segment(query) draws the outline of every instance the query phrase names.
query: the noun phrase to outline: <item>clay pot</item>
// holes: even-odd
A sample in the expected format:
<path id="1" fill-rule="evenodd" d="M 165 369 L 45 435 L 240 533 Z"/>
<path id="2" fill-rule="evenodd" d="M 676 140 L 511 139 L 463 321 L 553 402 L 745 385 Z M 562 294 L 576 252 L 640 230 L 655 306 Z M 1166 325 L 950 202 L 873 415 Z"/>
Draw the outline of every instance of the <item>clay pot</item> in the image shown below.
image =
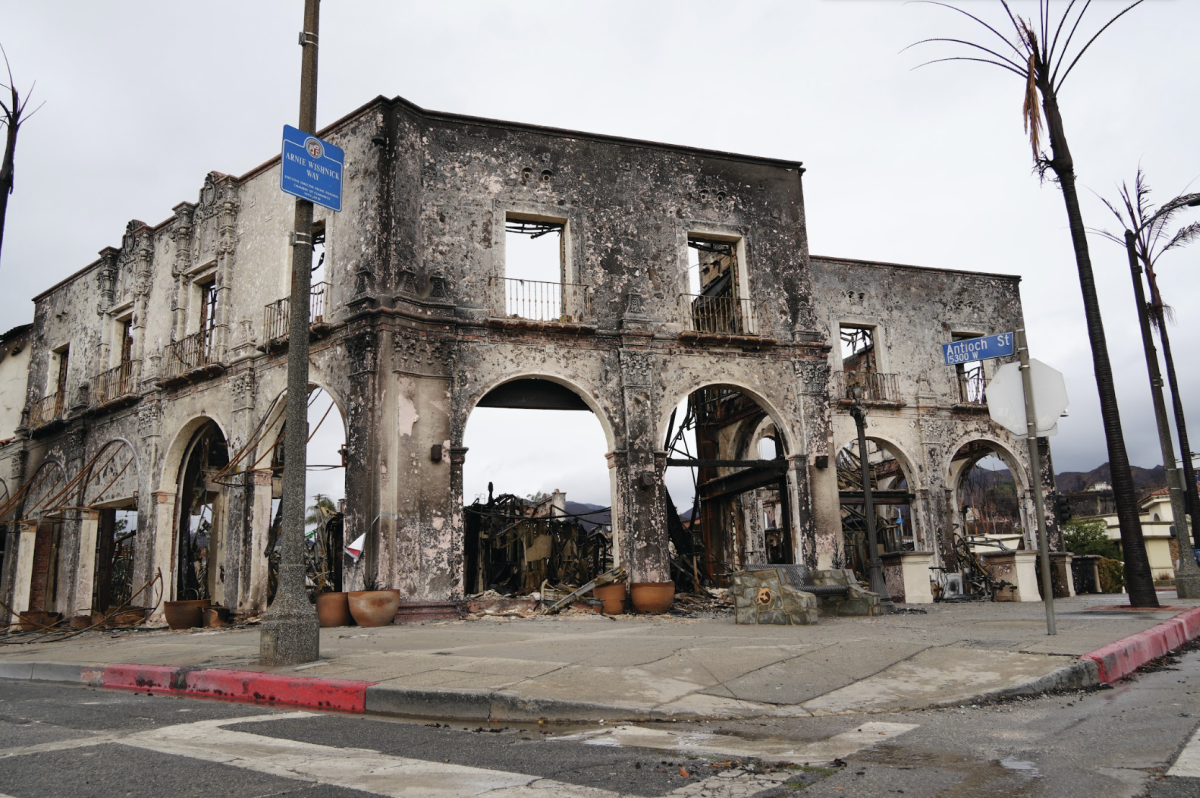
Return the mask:
<path id="1" fill-rule="evenodd" d="M 351 625 L 353 621 L 348 604 L 348 594 L 344 592 L 328 592 L 316 594 L 316 608 L 321 628 L 345 626 Z"/>
<path id="2" fill-rule="evenodd" d="M 357 624 L 364 627 L 374 627 L 388 625 L 393 622 L 400 605 L 400 590 L 377 590 L 375 591 L 352 591 L 347 594 L 350 613 Z"/>
<path id="3" fill-rule="evenodd" d="M 170 629 L 177 630 L 201 627 L 203 622 L 203 610 L 211 605 L 211 601 L 207 599 L 199 600 L 164 601 L 164 615 Z"/>
<path id="4" fill-rule="evenodd" d="M 617 615 L 623 613 L 626 595 L 626 586 L 624 582 L 618 582 L 594 588 L 591 594 L 603 602 L 602 614 L 611 615 Z"/>
<path id="5" fill-rule="evenodd" d="M 72 618 L 70 622 L 70 626 L 72 630 L 85 630 L 101 623 L 104 619 L 104 614 L 93 611 L 85 615 L 78 615 Z"/>
<path id="6" fill-rule="evenodd" d="M 631 583 L 630 588 L 630 595 L 633 606 L 639 613 L 648 614 L 659 614 L 667 612 L 673 603 L 675 587 L 674 582 L 660 582 L 656 583 Z"/>
<path id="7" fill-rule="evenodd" d="M 203 607 L 203 624 L 204 628 L 219 628 L 228 626 L 229 608 L 218 606 Z"/>

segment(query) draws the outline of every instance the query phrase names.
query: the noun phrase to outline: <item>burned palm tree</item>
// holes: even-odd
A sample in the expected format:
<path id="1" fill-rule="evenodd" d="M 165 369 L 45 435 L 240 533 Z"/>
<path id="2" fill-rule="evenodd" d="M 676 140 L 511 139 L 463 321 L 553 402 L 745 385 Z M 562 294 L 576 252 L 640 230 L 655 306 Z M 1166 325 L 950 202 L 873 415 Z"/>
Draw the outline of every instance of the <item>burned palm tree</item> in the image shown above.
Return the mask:
<path id="1" fill-rule="evenodd" d="M 12 192 L 14 184 L 14 168 L 15 150 L 20 126 L 42 106 L 28 112 L 28 105 L 33 85 L 22 100 L 18 90 L 5 52 L 1 46 L 0 51 L 3 55 L 8 75 L 8 85 L 0 84 L 0 88 L 7 89 L 10 95 L 9 102 L 0 101 L 0 123 L 5 129 L 5 147 L 2 160 L 0 160 L 0 250 L 2 246 L 8 198 Z"/>
<path id="2" fill-rule="evenodd" d="M 1126 183 L 1121 184 L 1117 205 L 1100 198 L 1125 229 L 1122 235 L 1100 230 L 1094 232 L 1128 250 L 1132 266 L 1137 265 L 1145 272 L 1150 294 L 1139 314 L 1144 312 L 1149 327 L 1156 331 L 1162 344 L 1174 414 L 1183 456 L 1183 479 L 1187 510 L 1193 519 L 1200 519 L 1200 504 L 1187 434 L 1186 425 L 1167 325 L 1174 317 L 1174 311 L 1164 300 L 1157 284 L 1156 266 L 1160 257 L 1171 250 L 1178 249 L 1200 238 L 1200 222 L 1193 222 L 1171 232 L 1175 215 L 1184 208 L 1200 206 L 1200 193 L 1179 195 L 1156 209 L 1150 200 L 1151 190 L 1140 167 L 1132 191 Z M 1171 446 L 1169 429 L 1161 398 L 1161 379 L 1152 341 L 1147 337 L 1144 343 L 1148 367 L 1156 395 L 1156 408 L 1163 448 L 1164 464 L 1169 472 L 1174 470 L 1174 453 Z M 1173 513 L 1180 519 L 1184 514 L 1173 503 Z M 1139 303 L 1143 300 L 1139 287 Z M 1193 524 L 1193 540 L 1197 534 Z M 1172 491 L 1177 483 L 1171 481 Z M 1180 530 L 1187 525 L 1179 523 Z"/>
<path id="3" fill-rule="evenodd" d="M 1030 21 L 1015 15 L 1006 0 L 999 0 L 1013 32 L 1006 34 L 979 17 L 949 3 L 926 1 L 968 17 L 988 32 L 985 44 L 954 38 L 931 38 L 916 44 L 948 44 L 968 48 L 969 54 L 937 58 L 919 66 L 958 60 L 993 65 L 1020 77 L 1024 91 L 1022 115 L 1036 170 L 1043 179 L 1049 171 L 1061 189 L 1065 203 L 1081 289 L 1109 457 L 1117 513 L 1125 559 L 1125 570 L 1131 606 L 1140 607 L 1158 606 L 1139 518 L 1139 510 L 1121 425 L 1112 372 L 1089 253 L 1085 227 L 1077 195 L 1074 162 L 1067 142 L 1058 93 L 1080 59 L 1103 32 L 1144 0 L 1136 0 L 1106 21 L 1076 52 L 1071 51 L 1082 24 L 1093 0 L 1071 0 L 1055 24 L 1047 0 L 1040 0 L 1037 16 Z M 1043 126 L 1049 141 L 1049 154 L 1043 148 Z"/>

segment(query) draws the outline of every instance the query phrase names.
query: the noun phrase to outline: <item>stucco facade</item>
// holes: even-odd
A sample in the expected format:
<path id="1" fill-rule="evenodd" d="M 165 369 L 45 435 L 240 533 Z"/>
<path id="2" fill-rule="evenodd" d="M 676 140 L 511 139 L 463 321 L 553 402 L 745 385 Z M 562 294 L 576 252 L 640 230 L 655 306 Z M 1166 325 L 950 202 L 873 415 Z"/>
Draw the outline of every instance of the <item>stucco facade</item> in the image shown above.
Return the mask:
<path id="1" fill-rule="evenodd" d="M 809 257 L 800 164 L 431 112 L 380 97 L 321 132 L 346 152 L 344 211 L 316 213 L 327 247 L 318 319 L 313 328 L 310 382 L 333 396 L 346 426 L 346 541 L 366 534 L 366 569 L 413 601 L 458 599 L 463 593 L 463 433 L 472 409 L 502 384 L 534 379 L 569 390 L 598 416 L 608 441 L 615 557 L 637 582 L 670 580 L 664 450 L 674 408 L 702 388 L 726 386 L 753 400 L 776 443 L 792 561 L 826 565 L 840 533 L 838 486 L 831 456 L 854 435 L 839 383 L 838 324 L 873 326 L 881 372 L 896 373 L 896 392 L 871 406 L 871 435 L 896 448 L 915 496 L 916 545 L 938 552 L 953 523 L 953 485 L 966 460 L 954 454 L 975 440 L 1006 459 L 1025 491 L 1029 483 L 1022 447 L 975 406 L 954 400 L 958 387 L 937 346 L 950 333 L 989 333 L 1021 323 L 1017 278 Z M 279 430 L 287 358 L 276 303 L 287 295 L 293 198 L 279 192 L 278 157 L 241 177 L 209 173 L 195 202 L 182 202 L 159 224 L 130 221 L 118 247 L 103 249 L 98 260 L 36 298 L 23 420 L 14 442 L 0 450 L 0 476 L 24 491 L 8 508 L 0 597 L 18 612 L 39 602 L 70 615 L 96 602 L 96 547 L 110 510 L 138 512 L 131 581 L 136 587 L 161 571 L 168 600 L 189 587 L 180 568 L 192 518 L 184 504 L 205 501 L 206 589 L 213 599 L 248 613 L 263 610 L 267 593 L 267 550 L 278 469 L 269 447 Z M 506 229 L 520 223 L 544 226 L 561 238 L 561 269 L 549 312 L 524 312 L 520 292 L 530 290 L 505 261 Z M 689 250 L 699 246 L 736 261 L 689 286 Z"/>

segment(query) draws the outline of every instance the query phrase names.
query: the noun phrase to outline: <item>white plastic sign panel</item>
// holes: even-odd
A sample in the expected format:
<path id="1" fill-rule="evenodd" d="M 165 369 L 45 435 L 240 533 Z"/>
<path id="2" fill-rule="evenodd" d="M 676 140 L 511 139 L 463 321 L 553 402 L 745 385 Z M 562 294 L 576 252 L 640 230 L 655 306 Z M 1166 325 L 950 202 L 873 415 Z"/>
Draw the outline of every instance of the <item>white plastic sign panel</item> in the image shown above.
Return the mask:
<path id="1" fill-rule="evenodd" d="M 1020 436 L 1027 435 L 1027 423 L 1023 388 L 1019 363 L 1008 363 L 1001 367 L 986 387 L 985 394 L 991 418 L 1014 434 Z M 1063 374 L 1038 360 L 1030 358 L 1030 372 L 1036 416 L 1036 436 L 1047 437 L 1057 434 L 1057 420 L 1069 405 Z"/>

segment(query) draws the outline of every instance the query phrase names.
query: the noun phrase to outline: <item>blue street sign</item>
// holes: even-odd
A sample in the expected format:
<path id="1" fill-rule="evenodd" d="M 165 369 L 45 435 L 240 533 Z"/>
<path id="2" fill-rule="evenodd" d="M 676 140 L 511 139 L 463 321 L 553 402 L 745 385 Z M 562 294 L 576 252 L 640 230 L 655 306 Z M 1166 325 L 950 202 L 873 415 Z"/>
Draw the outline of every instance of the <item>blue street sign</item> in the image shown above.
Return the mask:
<path id="1" fill-rule="evenodd" d="M 1009 332 L 988 336 L 963 340 L 942 344 L 946 365 L 951 365 L 999 357 L 1012 355 L 1014 351 L 1014 334 Z"/>
<path id="2" fill-rule="evenodd" d="M 281 181 L 282 191 L 336 211 L 340 213 L 344 153 L 342 149 L 286 124 L 283 131 Z"/>

